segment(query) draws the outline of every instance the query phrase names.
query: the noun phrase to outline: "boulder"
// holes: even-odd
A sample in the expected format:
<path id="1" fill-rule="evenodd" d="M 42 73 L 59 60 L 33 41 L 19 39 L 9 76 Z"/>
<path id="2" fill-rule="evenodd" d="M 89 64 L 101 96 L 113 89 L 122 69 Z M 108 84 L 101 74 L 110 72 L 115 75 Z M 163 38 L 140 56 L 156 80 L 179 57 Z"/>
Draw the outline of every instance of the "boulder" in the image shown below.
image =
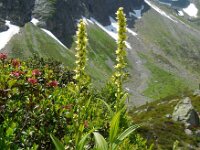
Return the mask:
<path id="1" fill-rule="evenodd" d="M 198 137 L 200 137 L 200 130 L 196 130 L 198 131 L 195 131 L 195 135 Z"/>
<path id="2" fill-rule="evenodd" d="M 200 97 L 200 90 L 195 90 L 193 94 L 195 96 Z"/>
<path id="3" fill-rule="evenodd" d="M 175 107 L 174 111 L 172 115 L 172 119 L 175 121 L 179 121 L 185 124 L 187 127 L 192 126 L 199 126 L 200 124 L 200 122 L 198 114 L 195 110 L 193 106 L 192 105 L 191 100 L 188 96 L 187 98 L 182 99 Z"/>
<path id="4" fill-rule="evenodd" d="M 191 135 L 193 135 L 193 132 L 189 129 L 185 129 L 185 133 L 190 136 Z"/>
<path id="5" fill-rule="evenodd" d="M 171 117 L 172 119 L 172 115 L 170 114 L 166 114 L 165 117 L 170 119 Z"/>

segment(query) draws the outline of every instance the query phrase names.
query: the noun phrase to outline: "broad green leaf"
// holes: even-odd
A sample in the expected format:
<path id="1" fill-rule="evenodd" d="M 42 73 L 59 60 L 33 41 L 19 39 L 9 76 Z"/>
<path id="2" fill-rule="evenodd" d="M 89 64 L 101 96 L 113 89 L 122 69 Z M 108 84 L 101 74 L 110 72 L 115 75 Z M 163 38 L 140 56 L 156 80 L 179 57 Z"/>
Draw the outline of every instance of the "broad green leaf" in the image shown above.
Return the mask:
<path id="1" fill-rule="evenodd" d="M 97 132 L 92 133 L 94 134 L 95 142 L 95 146 L 96 150 L 108 150 L 108 145 L 106 141 L 102 135 Z"/>
<path id="2" fill-rule="evenodd" d="M 16 129 L 16 125 L 17 127 L 16 123 L 13 122 L 10 127 L 6 130 L 6 137 L 14 136 L 13 135 Z"/>
<path id="3" fill-rule="evenodd" d="M 11 80 L 10 80 L 7 82 L 10 89 L 17 81 L 18 80 L 13 79 Z"/>
<path id="4" fill-rule="evenodd" d="M 56 148 L 56 150 L 65 150 L 64 146 L 54 135 L 50 134 L 50 136 Z"/>
<path id="5" fill-rule="evenodd" d="M 37 150 L 39 146 L 38 145 L 34 143 L 31 149 L 32 150 Z"/>
<path id="6" fill-rule="evenodd" d="M 119 125 L 121 112 L 120 110 L 112 119 L 111 123 L 110 124 L 110 128 L 109 137 L 110 143 L 113 143 L 118 133 L 119 127 Z"/>

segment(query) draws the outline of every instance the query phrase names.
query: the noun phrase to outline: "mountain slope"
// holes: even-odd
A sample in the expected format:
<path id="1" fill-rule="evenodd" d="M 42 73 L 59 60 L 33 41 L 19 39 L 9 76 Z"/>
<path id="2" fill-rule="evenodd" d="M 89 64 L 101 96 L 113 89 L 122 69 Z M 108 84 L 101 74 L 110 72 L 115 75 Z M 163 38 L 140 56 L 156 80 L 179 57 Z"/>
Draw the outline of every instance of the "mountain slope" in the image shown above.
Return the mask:
<path id="1" fill-rule="evenodd" d="M 62 62 L 70 67 L 74 67 L 75 57 L 75 42 L 70 49 L 64 47 L 58 42 L 48 34 L 38 27 L 31 23 L 27 23 L 24 27 L 21 28 L 20 33 L 15 35 L 9 42 L 4 49 L 3 53 L 4 52 L 8 53 L 10 57 L 16 57 L 24 59 L 35 54 L 41 57 L 48 58 L 52 58 Z M 114 52 L 115 54 L 116 45 L 114 40 L 97 26 L 92 24 L 88 25 L 88 35 L 89 41 L 88 50 L 89 60 L 87 68 L 88 72 L 92 77 L 95 82 L 99 84 L 104 83 L 107 78 L 111 76 L 115 57 Z"/>
<path id="2" fill-rule="evenodd" d="M 200 53 L 199 49 L 200 31 L 187 24 L 166 10 L 158 7 L 155 3 L 149 2 L 153 4 L 149 6 L 144 2 L 141 7 L 138 7 L 137 13 L 142 12 L 142 18 L 137 20 L 135 16 L 127 15 L 130 29 L 128 28 L 127 51 L 130 77 L 125 85 L 125 89 L 130 93 L 130 100 L 128 105 L 131 107 L 141 105 L 151 101 L 181 95 L 186 95 L 188 92 L 197 88 L 200 80 L 199 76 L 200 74 Z M 40 29 L 40 22 L 38 27 L 30 23 L 29 23 L 22 27 L 20 33 L 14 37 L 12 39 L 6 47 L 6 51 L 9 52 L 12 57 L 20 57 L 25 58 L 36 52 L 40 57 L 52 57 L 71 67 L 74 67 L 75 38 L 74 36 L 68 35 L 73 41 L 69 49 L 65 48 L 54 39 Z M 89 61 L 87 68 L 88 73 L 92 76 L 93 81 L 99 86 L 107 80 L 111 76 L 115 59 L 115 51 L 116 47 L 115 40 L 116 30 L 114 22 L 110 22 L 112 25 L 103 27 L 93 19 L 93 21 L 89 20 L 87 24 L 89 41 L 88 49 Z M 134 20 L 134 28 L 132 21 L 130 20 Z M 107 18 L 111 18 L 109 15 Z"/>

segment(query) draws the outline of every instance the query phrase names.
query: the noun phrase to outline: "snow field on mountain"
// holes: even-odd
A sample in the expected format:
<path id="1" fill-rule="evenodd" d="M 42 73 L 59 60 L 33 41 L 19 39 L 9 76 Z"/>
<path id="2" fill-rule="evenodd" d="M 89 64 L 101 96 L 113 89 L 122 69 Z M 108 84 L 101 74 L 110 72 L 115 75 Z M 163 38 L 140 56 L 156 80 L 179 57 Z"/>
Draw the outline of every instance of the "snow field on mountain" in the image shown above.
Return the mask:
<path id="1" fill-rule="evenodd" d="M 198 10 L 196 6 L 194 5 L 196 4 L 190 3 L 190 5 L 186 8 L 183 9 L 183 11 L 191 17 L 196 17 L 194 18 L 198 17 L 197 14 L 198 14 Z"/>
<path id="2" fill-rule="evenodd" d="M 41 28 L 44 32 L 50 36 L 55 40 L 61 45 L 66 48 L 67 48 L 54 34 L 48 30 L 43 28 Z M 32 18 L 31 22 L 32 22 L 36 27 L 39 22 L 39 20 L 35 18 Z"/>
<path id="3" fill-rule="evenodd" d="M 20 29 L 21 28 L 17 26 L 10 23 L 10 21 L 6 21 L 5 25 L 9 27 L 10 28 L 6 31 L 0 33 L 0 50 L 2 50 L 10 40 L 15 34 L 19 33 Z"/>
<path id="4" fill-rule="evenodd" d="M 117 40 L 118 38 L 117 28 L 118 28 L 117 22 L 111 17 L 109 17 L 110 19 L 111 24 L 107 26 L 105 26 L 101 25 L 98 21 L 93 18 L 89 19 L 97 25 L 108 34 L 114 39 Z M 136 33 L 130 29 L 128 28 L 127 27 L 127 32 L 131 33 L 134 37 L 135 36 L 138 34 Z M 128 49 L 132 49 L 131 45 L 129 44 L 131 43 L 126 42 L 126 45 Z"/>
<path id="5" fill-rule="evenodd" d="M 163 16 L 166 17 L 172 21 L 176 23 L 178 22 L 175 20 L 165 12 L 159 8 L 155 5 L 153 4 L 148 0 L 144 0 L 145 2 L 146 3 L 156 11 Z"/>

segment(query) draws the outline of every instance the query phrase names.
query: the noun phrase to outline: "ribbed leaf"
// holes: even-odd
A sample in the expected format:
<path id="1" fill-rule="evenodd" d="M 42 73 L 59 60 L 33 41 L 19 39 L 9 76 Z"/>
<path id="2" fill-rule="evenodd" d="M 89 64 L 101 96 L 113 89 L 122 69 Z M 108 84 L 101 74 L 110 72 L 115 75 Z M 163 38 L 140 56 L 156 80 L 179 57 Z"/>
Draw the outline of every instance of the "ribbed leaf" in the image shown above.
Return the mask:
<path id="1" fill-rule="evenodd" d="M 123 140 L 133 132 L 141 126 L 138 125 L 134 125 L 128 128 L 122 133 L 121 133 L 117 139 L 118 141 L 122 141 Z"/>
<path id="2" fill-rule="evenodd" d="M 113 143 L 118 133 L 119 127 L 119 125 L 121 112 L 120 110 L 112 119 L 110 126 L 109 139 L 111 144 L 112 143 Z"/>
<path id="3" fill-rule="evenodd" d="M 100 100 L 103 104 L 104 102 L 104 104 L 107 108 L 111 115 L 112 116 L 113 116 L 113 112 L 111 108 L 108 103 L 107 103 L 103 100 L 101 99 L 97 99 Z"/>
<path id="4" fill-rule="evenodd" d="M 121 99 L 120 102 L 122 104 L 124 104 L 127 99 L 128 95 L 128 93 L 125 93 Z"/>
<path id="5" fill-rule="evenodd" d="M 108 149 L 108 145 L 106 141 L 102 135 L 97 132 L 92 133 L 94 134 L 95 142 L 96 150 L 107 150 Z"/>
<path id="6" fill-rule="evenodd" d="M 65 150 L 64 146 L 54 135 L 50 134 L 50 136 L 56 148 L 56 150 Z"/>
<path id="7" fill-rule="evenodd" d="M 84 135 L 78 144 L 76 148 L 76 150 L 83 150 L 84 147 L 86 143 L 88 136 L 94 131 L 96 130 L 94 129 L 90 130 L 86 135 Z"/>
<path id="8" fill-rule="evenodd" d="M 112 147 L 114 150 L 117 146 L 118 145 L 127 137 L 133 132 L 141 126 L 138 125 L 134 125 L 130 127 L 125 130 L 124 132 L 120 134 L 116 140 L 115 139 L 113 146 Z"/>

